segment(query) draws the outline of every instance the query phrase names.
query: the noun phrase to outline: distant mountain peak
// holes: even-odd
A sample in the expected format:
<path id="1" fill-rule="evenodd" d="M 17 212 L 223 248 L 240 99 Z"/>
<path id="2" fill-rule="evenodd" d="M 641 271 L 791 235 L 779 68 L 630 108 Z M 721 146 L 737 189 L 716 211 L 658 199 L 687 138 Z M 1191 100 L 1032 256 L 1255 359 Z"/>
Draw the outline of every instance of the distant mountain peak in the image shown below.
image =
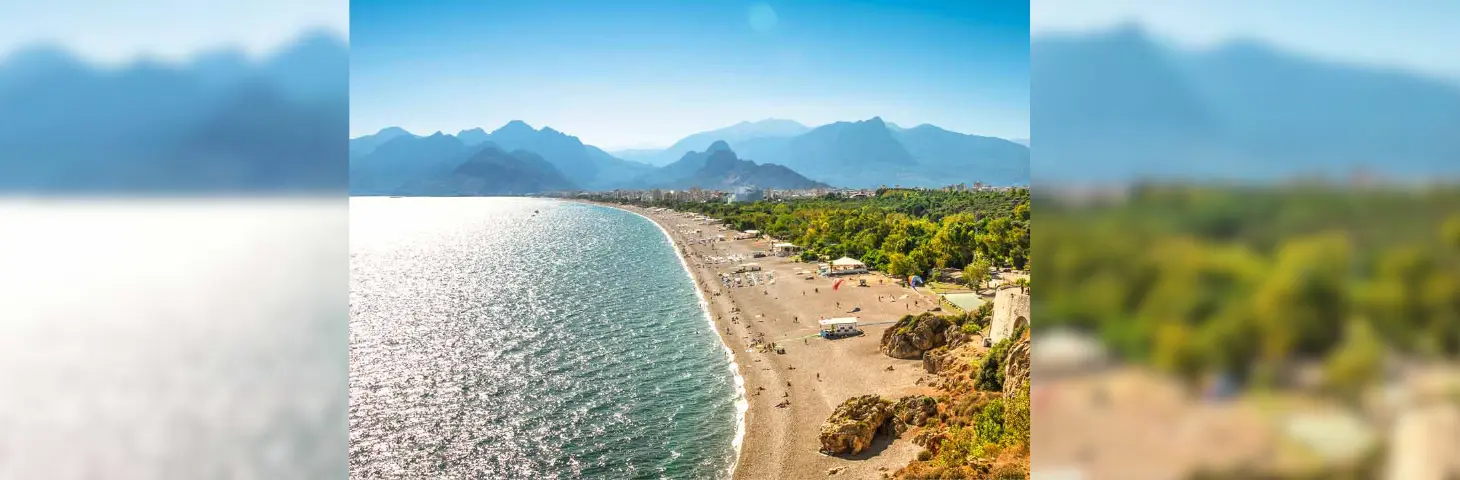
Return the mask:
<path id="1" fill-rule="evenodd" d="M 535 132 L 538 130 L 521 120 L 512 120 L 491 133 L 495 134 L 493 135 L 504 132 L 521 132 L 526 131 L 531 132 Z"/>
<path id="2" fill-rule="evenodd" d="M 723 140 L 716 140 L 707 148 L 706 152 L 728 151 L 732 151 L 728 143 Z"/>
<path id="3" fill-rule="evenodd" d="M 487 141 L 490 137 L 482 128 L 478 127 L 479 128 L 466 129 L 458 132 L 457 137 L 465 143 L 469 145 L 479 144 Z"/>
<path id="4" fill-rule="evenodd" d="M 386 135 L 390 136 L 405 135 L 411 135 L 411 133 L 401 127 L 395 126 L 391 126 L 380 129 L 375 135 Z"/>

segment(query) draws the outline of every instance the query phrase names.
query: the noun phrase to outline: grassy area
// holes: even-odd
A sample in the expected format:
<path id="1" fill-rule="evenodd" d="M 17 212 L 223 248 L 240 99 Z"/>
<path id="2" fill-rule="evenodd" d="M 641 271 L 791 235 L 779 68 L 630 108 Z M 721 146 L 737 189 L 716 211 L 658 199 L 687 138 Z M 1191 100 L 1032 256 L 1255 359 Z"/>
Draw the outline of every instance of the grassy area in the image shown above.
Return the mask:
<path id="1" fill-rule="evenodd" d="M 964 285 L 945 282 L 928 282 L 927 286 L 935 293 L 941 294 L 946 293 L 972 293 L 973 290 Z"/>

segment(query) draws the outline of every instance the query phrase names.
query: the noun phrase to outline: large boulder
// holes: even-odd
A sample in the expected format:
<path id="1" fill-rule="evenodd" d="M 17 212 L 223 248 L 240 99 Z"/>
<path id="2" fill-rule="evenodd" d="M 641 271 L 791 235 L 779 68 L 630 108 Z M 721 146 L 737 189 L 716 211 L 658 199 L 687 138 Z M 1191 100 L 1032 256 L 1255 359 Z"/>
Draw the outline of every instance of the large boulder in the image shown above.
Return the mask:
<path id="1" fill-rule="evenodd" d="M 925 395 L 910 395 L 902 398 L 892 406 L 892 413 L 888 423 L 892 434 L 899 437 L 911 427 L 925 425 L 930 418 L 936 417 L 938 412 L 936 399 Z"/>
<path id="2" fill-rule="evenodd" d="M 899 320 L 895 325 L 884 332 L 880 345 L 879 350 L 891 357 L 902 359 L 920 359 L 924 352 L 946 344 L 945 332 L 951 323 L 945 318 L 928 313 L 916 316 L 908 315 Z"/>
<path id="3" fill-rule="evenodd" d="M 870 446 L 876 433 L 893 413 L 893 403 L 876 395 L 866 395 L 851 398 L 843 402 L 823 424 L 820 433 L 821 452 L 829 454 L 858 454 Z"/>

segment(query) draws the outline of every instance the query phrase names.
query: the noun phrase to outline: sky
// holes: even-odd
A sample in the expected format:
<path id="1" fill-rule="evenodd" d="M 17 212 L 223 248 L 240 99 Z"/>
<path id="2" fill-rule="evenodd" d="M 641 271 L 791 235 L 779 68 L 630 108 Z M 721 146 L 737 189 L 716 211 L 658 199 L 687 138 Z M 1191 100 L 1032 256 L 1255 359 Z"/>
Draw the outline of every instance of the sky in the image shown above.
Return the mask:
<path id="1" fill-rule="evenodd" d="M 241 50 L 252 56 L 261 57 L 287 44 L 306 31 L 322 30 L 348 37 L 349 0 L 54 0 L 0 0 L 0 58 L 9 52 L 41 43 L 61 45 L 84 59 L 103 65 L 121 64 L 145 58 L 176 62 L 185 61 L 201 52 L 226 48 Z"/>
<path id="2" fill-rule="evenodd" d="M 1028 137 L 1028 2 L 971 0 L 949 2 L 812 0 L 794 1 L 572 1 L 496 2 L 449 0 L 428 2 L 355 0 L 350 6 L 352 138 L 397 125 L 420 135 L 481 127 L 489 131 L 515 119 L 577 135 L 586 143 L 606 148 L 664 147 L 689 134 L 767 118 L 792 119 L 811 126 L 876 117 L 905 126 L 929 123 L 965 133 L 1014 138 Z"/>
<path id="3" fill-rule="evenodd" d="M 1455 45 L 1460 45 L 1460 0 L 1179 0 L 1034 0 L 1030 6 L 1031 33 L 1036 37 L 1053 33 L 1107 29 L 1118 24 L 1133 23 L 1165 40 L 1191 48 L 1205 48 L 1236 39 L 1257 39 L 1291 52 L 1334 61 L 1402 69 L 1431 77 L 1460 82 L 1460 56 Z"/>

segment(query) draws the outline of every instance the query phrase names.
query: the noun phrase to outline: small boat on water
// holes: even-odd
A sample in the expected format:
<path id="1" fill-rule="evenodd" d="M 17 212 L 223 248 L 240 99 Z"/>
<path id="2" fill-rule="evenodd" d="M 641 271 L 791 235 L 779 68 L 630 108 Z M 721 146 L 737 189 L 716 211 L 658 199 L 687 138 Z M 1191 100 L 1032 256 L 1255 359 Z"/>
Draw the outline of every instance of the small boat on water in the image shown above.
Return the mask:
<path id="1" fill-rule="evenodd" d="M 401 198 L 403 197 L 397 196 L 390 196 L 389 198 L 396 199 Z"/>

